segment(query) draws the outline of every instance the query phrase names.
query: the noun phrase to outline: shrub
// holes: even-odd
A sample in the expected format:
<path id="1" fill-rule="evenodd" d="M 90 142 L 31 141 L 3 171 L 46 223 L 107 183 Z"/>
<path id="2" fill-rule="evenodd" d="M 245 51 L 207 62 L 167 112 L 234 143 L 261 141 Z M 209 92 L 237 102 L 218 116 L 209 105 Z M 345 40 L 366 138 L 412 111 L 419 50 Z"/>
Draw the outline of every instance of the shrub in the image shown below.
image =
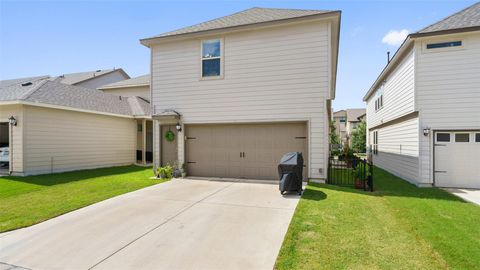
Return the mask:
<path id="1" fill-rule="evenodd" d="M 163 179 L 169 180 L 172 179 L 173 175 L 173 167 L 167 164 L 166 166 L 160 167 L 157 168 L 157 177 Z"/>

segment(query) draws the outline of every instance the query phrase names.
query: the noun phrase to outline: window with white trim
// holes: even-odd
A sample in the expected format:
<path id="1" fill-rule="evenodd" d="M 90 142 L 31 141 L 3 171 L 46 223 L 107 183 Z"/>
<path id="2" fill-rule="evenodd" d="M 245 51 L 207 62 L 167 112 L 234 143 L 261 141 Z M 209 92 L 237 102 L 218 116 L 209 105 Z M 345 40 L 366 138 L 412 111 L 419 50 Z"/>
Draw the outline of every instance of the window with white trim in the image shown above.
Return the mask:
<path id="1" fill-rule="evenodd" d="M 469 142 L 470 140 L 470 134 L 468 133 L 455 133 L 455 142 Z"/>
<path id="2" fill-rule="evenodd" d="M 201 72 L 202 78 L 213 77 L 218 77 L 222 75 L 222 48 L 220 39 L 213 39 L 211 40 L 206 40 L 202 41 L 201 48 L 202 51 L 201 56 Z"/>
<path id="3" fill-rule="evenodd" d="M 450 133 L 436 133 L 436 141 L 439 142 L 450 142 Z"/>
<path id="4" fill-rule="evenodd" d="M 373 143 L 372 150 L 373 154 L 377 155 L 378 153 L 378 131 L 374 131 L 373 134 Z"/>
<path id="5" fill-rule="evenodd" d="M 480 142 L 480 133 L 476 133 L 475 136 L 475 142 Z"/>

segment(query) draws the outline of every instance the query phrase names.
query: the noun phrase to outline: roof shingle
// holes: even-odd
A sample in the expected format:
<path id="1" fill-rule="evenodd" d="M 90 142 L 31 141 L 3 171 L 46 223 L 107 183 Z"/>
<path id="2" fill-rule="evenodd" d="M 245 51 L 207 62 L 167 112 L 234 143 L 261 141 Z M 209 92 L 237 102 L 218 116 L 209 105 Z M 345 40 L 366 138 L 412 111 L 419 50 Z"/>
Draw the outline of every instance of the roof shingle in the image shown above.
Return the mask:
<path id="1" fill-rule="evenodd" d="M 226 16 L 218 18 L 205 22 L 168 32 L 150 38 L 154 38 L 172 36 L 218 29 L 260 23 L 289 19 L 334 12 L 329 10 L 311 10 L 291 9 L 263 8 L 255 7 Z"/>
<path id="2" fill-rule="evenodd" d="M 426 27 L 416 33 L 422 34 L 440 31 L 474 27 L 480 26 L 480 2 L 478 2 L 437 22 Z"/>

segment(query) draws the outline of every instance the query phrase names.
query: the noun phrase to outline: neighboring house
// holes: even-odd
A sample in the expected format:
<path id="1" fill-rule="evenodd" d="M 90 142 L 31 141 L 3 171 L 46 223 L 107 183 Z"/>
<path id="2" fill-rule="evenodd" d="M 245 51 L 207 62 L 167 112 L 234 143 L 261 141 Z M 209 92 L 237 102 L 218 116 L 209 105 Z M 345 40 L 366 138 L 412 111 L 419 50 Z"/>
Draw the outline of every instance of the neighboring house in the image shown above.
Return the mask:
<path id="1" fill-rule="evenodd" d="M 361 121 L 363 116 L 366 114 L 366 109 L 348 109 L 346 110 L 341 110 L 334 113 L 333 120 L 335 121 L 336 129 L 337 133 L 340 137 L 342 144 L 346 144 L 348 140 L 349 146 L 353 145 L 350 139 L 354 130 Z"/>
<path id="2" fill-rule="evenodd" d="M 325 179 L 329 156 L 328 133 L 331 116 L 331 101 L 335 96 L 336 73 L 340 20 L 340 11 L 253 8 L 238 13 L 141 40 L 142 44 L 151 49 L 152 102 L 154 125 L 154 163 L 157 167 L 171 157 L 187 164 L 187 172 L 193 176 L 262 179 L 278 179 L 277 165 L 283 154 L 293 151 L 303 152 L 305 163 L 305 178 Z M 177 122 L 181 131 L 173 143 L 164 140 L 166 130 L 174 130 Z"/>
<path id="3" fill-rule="evenodd" d="M 150 86 L 150 79 L 151 75 L 149 74 L 144 75 L 129 79 L 100 86 L 96 89 L 101 90 L 107 93 L 123 96 L 137 96 L 149 101 L 150 101 L 151 97 Z"/>
<path id="4" fill-rule="evenodd" d="M 359 122 L 364 121 L 366 122 L 366 111 L 365 109 L 364 113 L 357 117 L 357 118 Z"/>
<path id="5" fill-rule="evenodd" d="M 61 83 L 55 80 L 51 80 L 48 76 L 0 81 L 0 118 L 2 145 L 10 148 L 9 171 L 15 175 L 27 175 L 131 164 L 135 163 L 135 153 L 137 138 L 137 122 L 143 123 L 150 118 L 150 103 L 140 98 L 134 97 L 124 98 L 116 95 L 108 94 L 98 90 L 75 86 Z M 9 119 L 14 119 L 15 125 L 9 124 Z M 146 134 L 140 134 L 145 138 Z"/>
<path id="6" fill-rule="evenodd" d="M 141 76 L 105 85 L 98 88 L 98 90 L 102 90 L 104 92 L 116 95 L 127 97 L 131 97 L 136 96 L 141 98 L 149 102 L 151 98 L 150 85 L 150 73 L 145 75 Z M 148 163 L 151 163 L 153 158 L 153 128 L 152 119 L 146 119 L 146 123 L 138 123 L 138 127 L 137 131 L 139 135 L 137 138 L 137 160 L 140 161 L 142 160 L 143 148 L 143 142 L 146 141 L 146 154 L 145 158 Z M 146 130 L 146 138 L 143 138 L 141 135 L 143 131 L 143 125 L 145 124 Z"/>
<path id="7" fill-rule="evenodd" d="M 53 77 L 52 80 L 66 84 L 84 87 L 94 89 L 96 89 L 101 86 L 108 84 L 130 79 L 129 75 L 122 69 L 115 69 L 100 70 L 75 73 L 64 74 L 57 77 Z"/>
<path id="8" fill-rule="evenodd" d="M 342 145 L 346 144 L 347 140 L 347 132 L 346 128 L 347 116 L 346 110 L 339 110 L 341 111 L 334 112 L 333 115 L 333 119 L 335 126 L 335 130 L 339 138 Z"/>
<path id="9" fill-rule="evenodd" d="M 408 36 L 391 61 L 385 68 L 371 87 L 363 99 L 367 102 L 367 144 L 372 148 L 374 164 L 420 186 L 460 187 L 467 188 L 480 188 L 480 168 L 478 160 L 480 153 L 480 20 L 480 2 Z"/>

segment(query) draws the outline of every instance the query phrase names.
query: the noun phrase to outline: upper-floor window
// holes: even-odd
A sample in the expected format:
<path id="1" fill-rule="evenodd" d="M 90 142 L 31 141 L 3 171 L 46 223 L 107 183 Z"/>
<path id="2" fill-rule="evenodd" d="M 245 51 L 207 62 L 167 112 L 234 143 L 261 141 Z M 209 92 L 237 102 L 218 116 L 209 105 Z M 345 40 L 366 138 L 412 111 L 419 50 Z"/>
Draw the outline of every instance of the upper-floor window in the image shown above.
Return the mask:
<path id="1" fill-rule="evenodd" d="M 377 111 L 382 108 L 383 108 L 383 94 L 380 94 L 377 98 L 376 96 L 375 103 L 375 111 Z"/>
<path id="2" fill-rule="evenodd" d="M 201 67 L 202 69 L 201 73 L 203 78 L 208 77 L 218 77 L 222 75 L 222 66 L 221 68 L 222 62 L 222 43 L 220 39 L 214 39 L 212 40 L 206 40 L 202 41 Z"/>
<path id="3" fill-rule="evenodd" d="M 440 48 L 455 47 L 462 46 L 462 41 L 452 41 L 448 42 L 432 43 L 428 43 L 426 46 L 427 49 L 435 49 Z"/>
<path id="4" fill-rule="evenodd" d="M 340 123 L 345 123 L 346 121 L 346 117 L 340 117 L 339 120 Z"/>

